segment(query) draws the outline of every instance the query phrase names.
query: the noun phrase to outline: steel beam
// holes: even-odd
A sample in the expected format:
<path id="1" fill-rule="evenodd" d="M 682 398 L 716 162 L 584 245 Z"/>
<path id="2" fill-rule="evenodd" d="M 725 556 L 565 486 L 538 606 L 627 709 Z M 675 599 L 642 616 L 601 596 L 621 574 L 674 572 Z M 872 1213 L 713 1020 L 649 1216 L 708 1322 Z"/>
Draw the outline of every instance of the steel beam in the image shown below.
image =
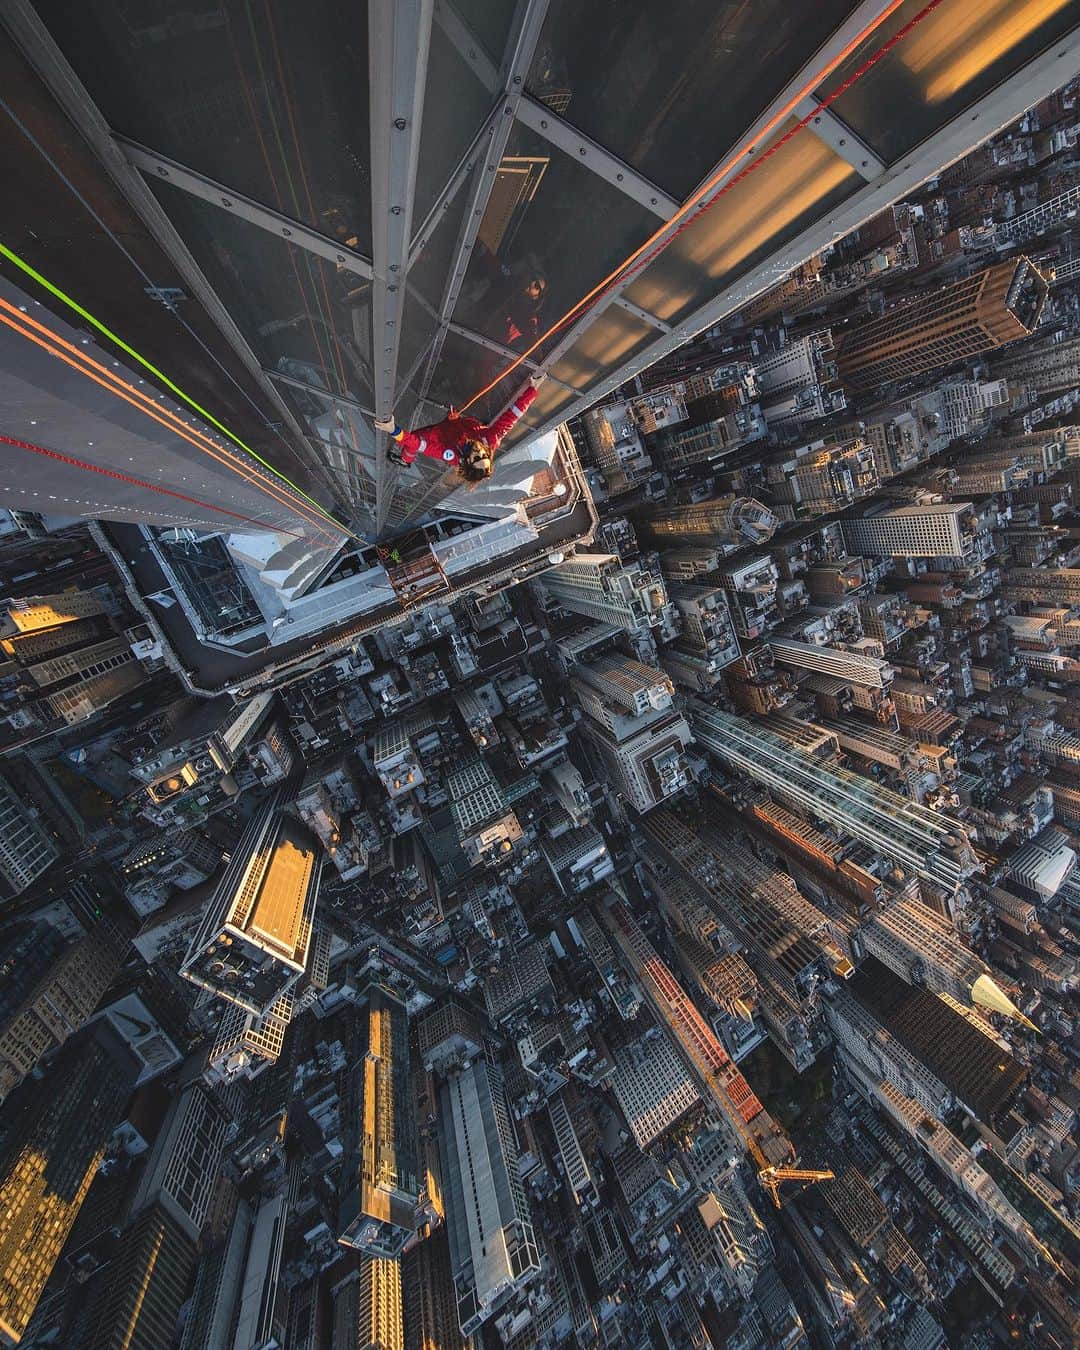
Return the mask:
<path id="1" fill-rule="evenodd" d="M 618 306 L 647 324 L 667 334 L 673 326 L 630 301 L 625 296 L 619 295 L 615 301 Z"/>
<path id="2" fill-rule="evenodd" d="M 483 128 L 478 147 L 479 155 L 437 316 L 437 323 L 418 390 L 417 407 L 423 406 L 449 330 L 449 322 L 458 298 L 479 230 L 514 123 L 514 115 L 523 94 L 525 80 L 534 55 L 548 9 L 549 0 L 519 0 L 500 74 L 504 95 Z"/>
<path id="3" fill-rule="evenodd" d="M 632 377 L 685 344 L 688 340 L 738 310 L 820 250 L 842 238 L 890 204 L 905 197 L 925 181 L 1001 130 L 1025 111 L 1063 85 L 1080 65 L 1080 27 L 1046 50 L 875 178 L 768 258 L 681 321 L 671 331 L 597 383 L 589 392 L 530 433 L 541 435 L 582 412 Z"/>
<path id="4" fill-rule="evenodd" d="M 352 408 L 369 419 L 374 416 L 374 410 L 353 399 L 309 383 L 281 372 L 264 368 L 264 374 L 271 380 L 295 389 L 301 392 L 311 394 L 324 399 L 331 403 L 336 403 Z"/>
<path id="5" fill-rule="evenodd" d="M 257 357 L 137 168 L 118 145 L 104 117 L 28 0 L 3 0 L 2 21 L 15 44 L 89 146 L 103 168 L 183 280 L 186 289 L 203 308 L 269 402 L 291 435 L 276 430 L 283 444 L 308 473 L 322 474 L 322 459 L 312 458 L 305 433 L 285 400 L 264 373 Z M 340 500 L 338 486 L 327 475 L 323 483 L 332 500 Z"/>
<path id="6" fill-rule="evenodd" d="M 545 105 L 527 94 L 523 94 L 517 109 L 518 120 L 572 158 L 663 220 L 669 220 L 679 208 L 680 203 L 592 139 L 584 135 Z"/>
<path id="7" fill-rule="evenodd" d="M 513 125 L 515 112 L 523 95 L 525 79 L 533 58 L 547 12 L 549 0 L 520 0 L 504 65 L 504 96 L 486 139 L 485 153 L 475 173 L 439 311 L 439 323 L 420 390 L 420 401 L 424 400 L 444 343 L 448 323 L 456 304 L 480 226 Z"/>
<path id="8" fill-rule="evenodd" d="M 459 192 L 464 186 L 485 151 L 486 144 L 501 113 L 503 101 L 501 96 L 483 123 L 448 180 L 441 194 L 429 210 L 422 224 L 416 228 L 409 256 L 409 268 L 413 266 Z"/>
<path id="9" fill-rule="evenodd" d="M 884 12 L 890 0 L 863 0 L 747 130 L 733 148 L 729 150 L 688 199 L 693 200 L 704 185 L 717 178 L 702 202 L 719 192 L 727 182 L 746 167 L 753 144 L 763 131 L 797 96 L 800 90 L 818 86 L 824 78 L 821 74 L 863 30 Z M 563 337 L 544 360 L 544 369 L 549 369 L 630 285 L 634 278 L 629 276 L 616 284 L 580 319 L 569 327 Z M 658 236 L 655 247 L 660 248 L 672 238 L 679 224 L 677 219 Z"/>
<path id="10" fill-rule="evenodd" d="M 456 9 L 448 0 L 434 0 L 434 20 L 465 62 L 473 71 L 483 86 L 494 95 L 501 87 L 500 72 L 485 50 Z"/>
<path id="11" fill-rule="evenodd" d="M 813 114 L 813 119 L 807 126 L 820 140 L 855 169 L 865 181 L 871 181 L 882 175 L 886 168 L 885 164 L 831 109 L 822 107 L 816 96 L 808 95 L 794 110 L 795 115 L 801 119 Z"/>
<path id="12" fill-rule="evenodd" d="M 126 137 L 114 133 L 113 138 L 133 164 L 149 177 L 158 179 L 201 199 L 301 248 L 318 255 L 350 272 L 367 279 L 372 277 L 372 263 L 356 251 L 343 246 L 312 228 L 237 192 L 204 175 Z"/>
<path id="13" fill-rule="evenodd" d="M 372 327 L 373 380 L 376 412 L 386 418 L 393 412 L 409 249 L 434 0 L 370 0 L 368 11 L 373 250 Z M 385 434 L 376 431 L 376 532 L 384 528 L 391 496 Z"/>
<path id="14" fill-rule="evenodd" d="M 499 342 L 458 323 L 451 321 L 447 325 L 448 330 L 474 343 L 498 354 L 512 362 L 518 359 L 519 353 Z M 553 376 L 549 376 L 551 383 L 579 395 L 581 390 L 562 381 Z M 541 368 L 537 362 L 526 357 L 521 363 L 528 371 L 537 371 Z"/>

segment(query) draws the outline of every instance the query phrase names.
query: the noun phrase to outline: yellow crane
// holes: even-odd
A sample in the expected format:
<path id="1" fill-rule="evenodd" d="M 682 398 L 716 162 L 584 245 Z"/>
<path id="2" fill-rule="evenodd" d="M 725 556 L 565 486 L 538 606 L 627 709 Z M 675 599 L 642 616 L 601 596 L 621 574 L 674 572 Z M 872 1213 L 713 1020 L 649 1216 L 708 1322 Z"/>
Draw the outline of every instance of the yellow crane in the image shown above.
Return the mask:
<path id="1" fill-rule="evenodd" d="M 780 1184 L 787 1181 L 797 1181 L 814 1182 L 833 1179 L 834 1173 L 828 1169 L 808 1169 L 789 1167 L 779 1167 L 767 1164 L 758 1171 L 758 1180 L 770 1196 L 776 1209 L 781 1209 Z"/>

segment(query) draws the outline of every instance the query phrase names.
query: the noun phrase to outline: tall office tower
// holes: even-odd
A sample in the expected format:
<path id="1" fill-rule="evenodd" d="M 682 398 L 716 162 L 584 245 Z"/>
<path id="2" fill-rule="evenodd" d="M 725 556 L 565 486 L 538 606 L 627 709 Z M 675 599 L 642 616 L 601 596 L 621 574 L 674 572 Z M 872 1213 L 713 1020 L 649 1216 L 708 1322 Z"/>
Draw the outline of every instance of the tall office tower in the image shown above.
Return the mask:
<path id="1" fill-rule="evenodd" d="M 447 1225 L 441 1223 L 427 1237 L 410 1248 L 402 1258 L 402 1283 L 405 1294 L 405 1350 L 461 1350 L 464 1344 L 458 1323 Z"/>
<path id="2" fill-rule="evenodd" d="M 874 913 L 853 937 L 853 950 L 873 956 L 908 983 L 921 985 L 937 993 L 949 996 L 962 1004 L 977 1006 L 1022 1022 L 1027 1021 L 993 978 L 985 963 L 960 942 L 951 923 L 918 901 L 899 897 Z"/>
<path id="3" fill-rule="evenodd" d="M 116 1256 L 99 1278 L 96 1292 L 98 1300 L 85 1350 L 139 1350 L 172 1344 L 181 1309 L 186 1300 L 197 1261 L 197 1242 L 167 1208 L 155 1203 L 141 1213 L 119 1239 Z"/>
<path id="4" fill-rule="evenodd" d="M 408 1018 L 405 1003 L 381 984 L 368 986 L 366 1007 L 360 1017 L 344 1094 L 343 1113 L 345 1151 L 340 1172 L 338 1228 L 339 1241 L 371 1257 L 397 1257 L 415 1232 L 418 1194 L 416 1123 L 411 1089 Z"/>
<path id="5" fill-rule="evenodd" d="M 273 692 L 259 691 L 238 705 L 225 695 L 208 701 L 191 699 L 168 709 L 168 726 L 152 753 L 132 764 L 132 775 L 147 788 L 143 814 L 159 827 L 187 826 L 227 804 L 245 787 L 270 786 L 283 780 L 293 764 L 293 749 L 290 737 L 281 727 L 277 717 L 277 702 Z"/>
<path id="6" fill-rule="evenodd" d="M 891 683 L 895 672 L 887 662 L 874 655 L 827 644 L 816 644 L 784 637 L 772 636 L 768 642 L 777 663 L 797 669 L 815 671 L 834 676 L 854 684 L 886 690 Z"/>
<path id="7" fill-rule="evenodd" d="M 331 1290 L 332 1315 L 331 1350 L 405 1350 L 401 1268 L 398 1260 L 371 1256 L 361 1256 L 355 1269 L 336 1283 Z"/>
<path id="8" fill-rule="evenodd" d="M 561 892 L 567 896 L 579 894 L 614 873 L 614 863 L 603 834 L 590 822 L 549 835 L 541 841 L 541 851 Z"/>
<path id="9" fill-rule="evenodd" d="M 1048 292 L 1046 280 L 1030 260 L 1020 255 L 887 310 L 880 318 L 855 326 L 839 335 L 835 358 L 841 379 L 856 392 L 895 381 L 914 378 L 931 370 L 956 363 L 1028 335 L 1037 327 Z"/>
<path id="10" fill-rule="evenodd" d="M 872 449 L 861 438 L 839 441 L 830 438 L 789 450 L 782 450 L 768 456 L 764 461 L 766 491 L 770 504 L 781 519 L 791 520 L 838 511 L 871 494 L 880 486 Z"/>
<path id="11" fill-rule="evenodd" d="M 728 549 L 763 543 L 772 537 L 778 523 L 774 513 L 753 498 L 726 496 L 692 505 L 652 508 L 640 522 L 659 545 L 696 543 Z"/>
<path id="12" fill-rule="evenodd" d="M 836 1001 L 839 1014 L 852 1019 L 849 1000 L 853 999 L 876 1026 L 869 1039 L 860 1031 L 855 1054 L 893 1056 L 893 1063 L 907 1062 L 899 1047 L 919 1065 L 925 1083 L 940 1083 L 929 1096 L 904 1085 L 904 1075 L 883 1062 L 882 1076 L 921 1101 L 925 1108 L 942 1120 L 957 1106 L 989 1128 L 1000 1128 L 1028 1078 L 1028 1072 L 999 1041 L 970 1014 L 965 1016 L 944 998 L 906 983 L 875 959 L 869 959 L 846 985 L 844 996 Z"/>
<path id="13" fill-rule="evenodd" d="M 264 1015 L 258 1016 L 235 1004 L 227 1005 L 223 1011 L 216 1036 L 210 1050 L 204 1075 L 209 1083 L 227 1084 L 241 1078 L 253 1079 L 276 1062 L 280 1056 L 293 1011 L 293 996 L 285 993 Z"/>
<path id="14" fill-rule="evenodd" d="M 568 610 L 632 632 L 658 629 L 661 636 L 668 629 L 674 637 L 675 626 L 663 578 L 642 561 L 624 565 L 614 554 L 580 553 L 543 573 L 538 584 L 550 602 Z"/>
<path id="15" fill-rule="evenodd" d="M 690 780 L 684 752 L 691 736 L 684 716 L 672 707 L 673 686 L 667 676 L 628 658 L 602 657 L 594 664 L 577 666 L 570 685 L 586 715 L 579 728 L 588 746 L 604 767 L 607 782 L 641 813 L 685 787 Z"/>
<path id="16" fill-rule="evenodd" d="M 753 400 L 756 396 L 756 385 L 751 368 L 743 367 L 744 374 L 738 382 L 693 398 L 688 408 L 688 425 L 662 430 L 657 439 L 657 453 L 664 467 L 670 472 L 730 455 L 743 446 L 766 436 L 767 428 L 759 407 Z"/>
<path id="17" fill-rule="evenodd" d="M 687 923 L 689 905 L 702 904 L 714 929 L 718 923 L 744 952 L 760 987 L 760 1012 L 772 1037 L 799 1072 L 809 1066 L 817 1053 L 810 996 L 819 979 L 850 972 L 850 962 L 832 939 L 825 915 L 804 899 L 786 875 L 765 865 L 740 845 L 731 842 L 728 828 L 707 822 L 691 830 L 672 810 L 662 810 L 643 821 L 640 855 L 677 924 L 696 938 L 715 938 Z"/>
<path id="18" fill-rule="evenodd" d="M 618 900 L 600 911 L 600 917 L 634 975 L 640 979 L 653 1011 L 669 1031 L 710 1102 L 715 1106 L 737 1146 L 750 1151 L 759 1163 L 763 1158 L 770 1165 L 784 1165 L 794 1156 L 791 1142 L 765 1109 L 717 1039 L 689 996 L 653 947 L 624 904 Z"/>
<path id="19" fill-rule="evenodd" d="M 46 832 L 35 811 L 19 797 L 4 778 L 0 776 L 0 881 L 9 897 L 21 894 L 60 857 L 58 845 Z"/>
<path id="20" fill-rule="evenodd" d="M 841 768 L 826 768 L 819 760 L 797 749 L 777 735 L 746 720 L 691 699 L 690 715 L 695 738 L 724 762 L 794 804 L 813 819 L 823 821 L 856 838 L 950 896 L 980 867 L 963 827 L 929 809 L 920 807 L 871 780 Z"/>
<path id="21" fill-rule="evenodd" d="M 785 341 L 778 351 L 766 354 L 755 363 L 763 413 L 769 426 L 785 434 L 797 433 L 807 422 L 842 411 L 846 406 L 846 395 L 838 381 L 833 337 L 827 329 Z"/>
<path id="22" fill-rule="evenodd" d="M 208 904 L 180 971 L 187 979 L 259 1016 L 301 980 L 307 965 L 322 865 L 322 851 L 303 825 L 282 811 L 288 795 L 284 786 L 275 790 L 263 805 L 256 810 Z"/>
<path id="23" fill-rule="evenodd" d="M 887 509 L 871 514 L 844 518 L 841 522 L 845 542 L 850 552 L 881 557 L 957 558 L 960 565 L 981 562 L 988 556 L 992 546 L 986 535 L 980 531 L 972 503 L 928 503 Z"/>
<path id="24" fill-rule="evenodd" d="M 723 669 L 739 658 L 740 652 L 728 602 L 721 586 L 672 581 L 668 585 L 669 595 L 681 619 L 682 632 L 676 641 L 661 648 L 659 658 L 662 667 L 676 683 L 698 692 L 705 692 L 719 684 Z"/>
<path id="25" fill-rule="evenodd" d="M 47 935 L 53 932 L 48 929 L 42 949 L 51 953 L 48 963 L 32 986 L 16 994 L 17 987 L 0 991 L 4 1006 L 0 1007 L 0 1102 L 36 1065 L 40 1059 L 66 1041 L 87 1022 L 120 969 L 128 944 L 111 922 L 103 919 L 91 933 L 59 951 Z M 31 960 L 39 954 L 30 952 Z"/>
<path id="26" fill-rule="evenodd" d="M 500 1069 L 481 1053 L 440 1080 L 438 1092 L 438 1136 L 441 1176 L 459 1321 L 462 1334 L 470 1336 L 539 1274 L 541 1266 L 530 1214 L 518 1173 L 518 1151 Z"/>
<path id="27" fill-rule="evenodd" d="M 640 1039 L 614 1050 L 616 1069 L 608 1082 L 624 1118 L 639 1148 L 647 1148 L 702 1101 L 692 1076 L 679 1056 L 667 1034 L 660 1028 L 653 1028 Z"/>
<path id="28" fill-rule="evenodd" d="M 192 1082 L 174 1097 L 141 1175 L 131 1202 L 130 1213 L 134 1215 L 151 1206 L 159 1207 L 194 1242 L 198 1241 L 210 1209 L 226 1144 L 230 1136 L 231 1118 L 214 1097 L 198 1082 Z"/>
<path id="29" fill-rule="evenodd" d="M 642 419 L 637 413 L 637 406 L 624 400 L 600 406 L 585 413 L 581 423 L 589 450 L 589 460 L 599 471 L 609 492 L 616 494 L 627 491 L 650 476 L 654 465 L 642 439 Z"/>
<path id="30" fill-rule="evenodd" d="M 109 1026 L 100 1022 L 70 1041 L 59 1051 L 40 1081 L 24 1084 L 6 1108 L 11 1117 L 0 1154 L 0 1333 L 11 1342 L 19 1341 L 91 1185 L 142 1065 Z"/>

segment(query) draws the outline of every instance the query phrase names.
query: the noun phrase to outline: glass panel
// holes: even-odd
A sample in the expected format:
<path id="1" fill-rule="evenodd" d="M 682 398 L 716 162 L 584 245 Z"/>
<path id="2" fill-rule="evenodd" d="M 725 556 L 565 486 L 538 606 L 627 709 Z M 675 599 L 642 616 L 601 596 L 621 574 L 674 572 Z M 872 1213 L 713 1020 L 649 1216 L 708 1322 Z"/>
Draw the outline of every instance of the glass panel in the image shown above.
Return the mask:
<path id="1" fill-rule="evenodd" d="M 499 374 L 509 363 L 509 359 L 453 332 L 448 332 L 429 390 L 429 399 L 447 409 L 451 406 L 460 407 L 478 390 Z M 507 403 L 517 388 L 527 380 L 528 370 L 520 367 L 469 409 L 469 415 L 485 420 L 495 416 Z M 438 415 L 445 416 L 445 410 Z"/>
<path id="2" fill-rule="evenodd" d="M 578 389 L 584 390 L 601 376 L 615 369 L 650 343 L 663 337 L 663 333 L 613 303 L 597 318 L 572 347 L 550 370 L 553 375 Z"/>
<path id="3" fill-rule="evenodd" d="M 686 229 L 626 290 L 627 299 L 672 324 L 717 294 L 725 286 L 820 217 L 862 182 L 852 167 L 808 131 L 802 131 L 785 144 Z M 782 136 L 792 121 L 777 130 L 774 140 Z"/>
<path id="4" fill-rule="evenodd" d="M 513 432 L 509 434 L 504 444 L 510 446 L 516 444 L 573 401 L 576 396 L 572 391 L 564 388 L 549 380 L 540 389 L 537 397 Z"/>
<path id="5" fill-rule="evenodd" d="M 1073 0 L 951 0 L 931 13 L 831 106 L 833 111 L 853 128 L 887 164 L 896 160 L 964 110 L 1077 22 Z M 821 97 L 837 87 L 924 7 L 925 0 L 907 0 L 818 92 Z"/>
<path id="6" fill-rule="evenodd" d="M 480 40 L 488 55 L 497 67 L 501 64 L 507 44 L 515 6 L 506 0 L 453 0 L 454 8 L 472 34 Z"/>
<path id="7" fill-rule="evenodd" d="M 256 8 L 249 0 L 217 0 L 211 5 L 182 7 L 149 0 L 128 0 L 72 5 L 66 0 L 41 0 L 35 7 L 112 128 L 265 204 L 371 254 L 367 10 L 364 0 L 266 0 Z"/>
<path id="8" fill-rule="evenodd" d="M 164 183 L 150 182 L 151 188 L 264 367 L 370 405 L 370 283 L 242 219 Z"/>
<path id="9" fill-rule="evenodd" d="M 418 163 L 413 220 L 419 224 L 443 191 L 453 171 L 489 114 L 495 100 L 495 93 L 487 90 L 437 22 L 432 28 Z"/>
<path id="10" fill-rule="evenodd" d="M 543 329 L 578 301 L 654 230 L 656 217 L 521 125 L 513 130 L 494 185 L 454 315 L 456 321 L 517 351 L 523 351 Z M 459 404 L 508 364 L 498 353 L 484 353 L 479 363 L 487 374 L 477 379 L 477 349 L 470 343 L 463 369 L 441 371 L 443 390 Z M 517 372 L 495 391 L 499 407 L 511 396 L 522 375 Z"/>
<path id="11" fill-rule="evenodd" d="M 438 317 L 460 233 L 463 216 L 470 197 L 469 183 L 463 186 L 430 235 L 409 273 L 403 315 L 398 367 L 399 388 L 397 402 L 398 416 L 403 420 L 410 417 L 426 367 L 426 359 L 417 362 L 429 347 L 438 325 Z"/>
<path id="12" fill-rule="evenodd" d="M 675 5 L 654 0 L 629 6 L 619 0 L 553 0 L 527 83 L 528 91 L 677 199 L 686 198 L 856 5 L 852 0 L 817 0 L 812 4 L 796 4 L 789 0 L 754 0 L 753 4 L 724 0 L 683 0 Z"/>

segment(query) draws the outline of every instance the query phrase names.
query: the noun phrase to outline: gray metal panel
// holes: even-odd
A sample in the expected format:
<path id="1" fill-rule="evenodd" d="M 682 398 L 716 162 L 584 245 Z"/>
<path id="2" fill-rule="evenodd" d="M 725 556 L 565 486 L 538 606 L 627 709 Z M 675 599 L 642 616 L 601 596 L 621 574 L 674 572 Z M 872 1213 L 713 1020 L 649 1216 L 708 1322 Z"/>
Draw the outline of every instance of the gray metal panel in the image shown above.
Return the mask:
<path id="1" fill-rule="evenodd" d="M 393 412 L 408 259 L 432 18 L 432 0 L 370 0 L 369 15 L 373 267 L 372 326 L 373 378 L 376 412 L 386 418 Z M 385 433 L 376 435 L 376 529 L 381 532 L 386 519 L 392 488 Z"/>
<path id="2" fill-rule="evenodd" d="M 303 431 L 284 399 L 264 374 L 258 359 L 140 174 L 114 140 L 110 128 L 72 68 L 51 37 L 28 0 L 5 0 L 0 17 L 14 42 L 83 137 L 105 169 L 185 281 L 188 288 L 210 316 L 234 352 L 261 387 L 291 434 L 288 442 L 301 460 L 321 472 L 322 464 L 313 454 Z M 324 480 L 334 498 L 338 492 L 331 478 Z"/>

